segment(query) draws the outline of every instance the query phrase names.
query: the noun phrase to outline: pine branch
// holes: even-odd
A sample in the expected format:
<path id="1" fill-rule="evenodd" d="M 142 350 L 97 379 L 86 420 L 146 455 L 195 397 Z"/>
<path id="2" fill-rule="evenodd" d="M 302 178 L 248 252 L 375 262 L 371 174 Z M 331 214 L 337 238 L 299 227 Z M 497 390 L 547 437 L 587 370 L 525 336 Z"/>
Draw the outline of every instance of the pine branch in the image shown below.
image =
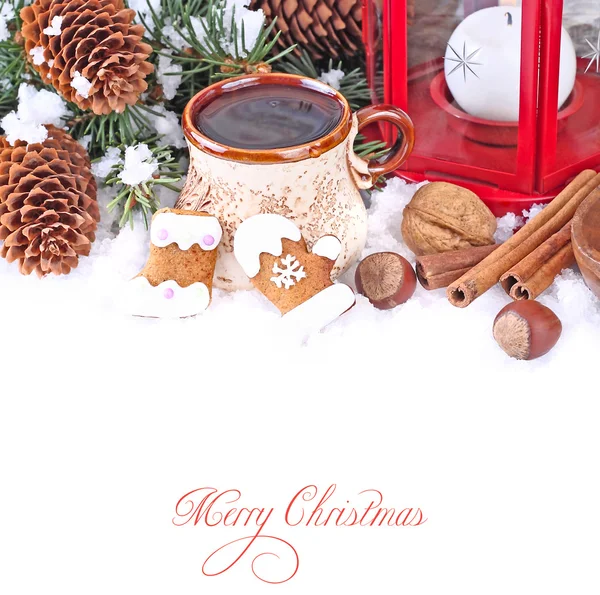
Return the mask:
<path id="1" fill-rule="evenodd" d="M 341 60 L 335 67 L 331 58 L 325 65 L 328 67 L 320 67 L 313 62 L 306 50 L 302 50 L 301 55 L 297 56 L 293 54 L 288 55 L 279 65 L 282 70 L 289 73 L 308 77 L 318 79 L 326 73 L 336 70 L 342 70 L 344 74 L 339 83 L 339 90 L 348 101 L 353 111 L 371 103 L 371 93 L 364 72 L 359 66 L 349 71 L 345 71 Z"/>
<path id="2" fill-rule="evenodd" d="M 6 23 L 9 37 L 0 43 L 0 81 L 2 82 L 0 92 L 0 118 L 15 109 L 17 105 L 18 89 L 21 82 L 26 82 L 41 87 L 42 83 L 36 72 L 30 68 L 25 56 L 23 44 L 19 42 L 20 34 L 16 35 L 22 26 L 19 13 L 24 4 L 24 0 L 13 2 L 5 0 L 0 3 L 0 13 L 11 13 L 12 18 L 7 18 Z"/>
<path id="3" fill-rule="evenodd" d="M 108 147 L 124 145 L 131 145 L 143 142 L 155 135 L 150 119 L 152 117 L 163 117 L 157 112 L 150 113 L 148 108 L 142 104 L 127 107 L 122 114 L 114 112 L 107 115 L 96 115 L 92 112 L 80 110 L 73 104 L 68 104 L 73 116 L 65 123 L 70 134 L 76 139 L 81 139 L 89 135 L 88 152 L 92 159 L 102 156 Z"/>
<path id="4" fill-rule="evenodd" d="M 183 173 L 170 147 L 158 145 L 158 136 L 145 141 L 152 154 L 152 161 L 156 163 L 157 169 L 150 179 L 135 185 L 124 183 L 121 177 L 126 166 L 122 159 L 113 165 L 105 181 L 105 185 L 114 187 L 117 191 L 116 197 L 106 206 L 109 212 L 119 210 L 121 214 L 119 223 L 121 227 L 128 223 L 133 228 L 134 212 L 141 212 L 146 228 L 153 213 L 160 208 L 160 200 L 156 193 L 158 188 L 162 186 L 179 193 L 180 188 L 175 185 L 181 180 Z M 119 147 L 122 153 L 126 148 L 124 144 Z"/>
<path id="5" fill-rule="evenodd" d="M 189 3 L 182 0 L 162 0 L 160 12 L 149 7 L 150 18 L 145 18 L 141 14 L 140 19 L 147 29 L 148 40 L 155 49 L 155 63 L 162 55 L 181 67 L 181 71 L 173 74 L 182 77 L 177 94 L 171 103 L 180 110 L 194 94 L 217 79 L 257 72 L 270 72 L 273 64 L 292 51 L 294 46 L 272 55 L 272 51 L 281 33 L 273 34 L 275 22 L 267 26 L 264 19 L 260 25 L 260 30 L 248 31 L 248 19 L 252 17 L 253 27 L 257 27 L 256 19 L 258 13 L 246 11 L 242 14 L 236 14 L 236 7 L 225 0 L 193 0 Z"/>

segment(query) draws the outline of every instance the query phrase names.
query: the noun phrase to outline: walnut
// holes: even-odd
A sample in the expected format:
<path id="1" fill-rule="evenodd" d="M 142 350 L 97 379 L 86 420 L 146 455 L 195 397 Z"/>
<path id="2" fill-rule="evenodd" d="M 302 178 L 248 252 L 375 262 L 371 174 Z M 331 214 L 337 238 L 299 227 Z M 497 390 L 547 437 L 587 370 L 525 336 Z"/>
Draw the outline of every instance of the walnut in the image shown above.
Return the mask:
<path id="1" fill-rule="evenodd" d="M 408 247 L 418 256 L 493 244 L 497 223 L 496 218 L 484 203 L 472 192 L 466 189 L 449 183 L 433 182 L 420 188 L 406 207 L 403 214 L 402 231 L 403 238 Z"/>

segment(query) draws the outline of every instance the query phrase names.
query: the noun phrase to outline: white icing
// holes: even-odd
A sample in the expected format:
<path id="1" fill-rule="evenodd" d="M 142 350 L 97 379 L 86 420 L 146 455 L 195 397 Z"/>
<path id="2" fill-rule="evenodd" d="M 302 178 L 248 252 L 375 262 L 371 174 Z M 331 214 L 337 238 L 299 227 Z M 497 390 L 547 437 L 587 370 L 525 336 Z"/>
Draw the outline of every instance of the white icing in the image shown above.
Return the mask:
<path id="1" fill-rule="evenodd" d="M 158 247 L 165 247 L 175 242 L 181 250 L 188 250 L 192 245 L 197 244 L 204 250 L 214 250 L 218 245 L 222 236 L 222 230 L 217 218 L 210 216 L 184 215 L 170 212 L 158 213 L 153 219 L 151 227 L 151 242 Z M 204 243 L 207 236 L 212 237 L 214 241 L 211 245 Z M 163 238 L 165 231 L 167 235 Z"/>
<path id="2" fill-rule="evenodd" d="M 332 235 L 327 235 L 322 237 L 313 245 L 312 252 L 313 254 L 327 258 L 330 260 L 335 261 L 338 257 L 341 251 L 341 243 L 338 238 Z"/>
<path id="3" fill-rule="evenodd" d="M 241 267 L 249 278 L 255 277 L 260 272 L 260 253 L 267 253 L 277 257 L 282 255 L 283 250 L 282 243 L 283 238 L 296 242 L 302 238 L 299 228 L 290 220 L 280 215 L 270 214 L 258 214 L 247 219 L 239 225 L 234 238 L 234 254 Z"/>
<path id="4" fill-rule="evenodd" d="M 321 291 L 286 314 L 282 318 L 282 324 L 286 326 L 286 331 L 295 336 L 298 340 L 303 341 L 314 332 L 318 332 L 355 304 L 355 295 L 351 288 L 345 284 L 337 283 Z"/>
<path id="5" fill-rule="evenodd" d="M 303 266 L 301 266 L 299 261 L 292 255 L 287 254 L 286 258 L 280 260 L 281 267 L 277 261 L 273 264 L 272 272 L 276 275 L 270 279 L 278 288 L 285 287 L 286 290 L 307 276 Z"/>
<path id="6" fill-rule="evenodd" d="M 133 279 L 127 283 L 125 307 L 129 314 L 146 317 L 169 318 L 178 318 L 192 316 L 203 312 L 208 306 L 210 302 L 210 296 L 207 286 L 203 283 L 197 282 L 183 289 L 175 280 L 167 280 L 154 288 L 145 277 L 141 276 Z M 172 297 L 168 300 L 164 293 L 169 290 L 173 292 Z"/>

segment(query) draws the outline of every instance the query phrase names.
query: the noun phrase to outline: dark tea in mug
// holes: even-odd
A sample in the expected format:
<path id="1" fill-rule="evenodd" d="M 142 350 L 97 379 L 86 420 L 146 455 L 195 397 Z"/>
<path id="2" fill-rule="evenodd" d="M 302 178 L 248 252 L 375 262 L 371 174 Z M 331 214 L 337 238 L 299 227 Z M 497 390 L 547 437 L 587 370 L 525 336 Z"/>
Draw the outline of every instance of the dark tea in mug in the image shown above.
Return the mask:
<path id="1" fill-rule="evenodd" d="M 315 141 L 329 134 L 339 123 L 343 113 L 343 106 L 337 98 L 305 87 L 270 84 L 262 84 L 257 86 L 249 86 L 220 94 L 198 112 L 195 122 L 196 127 L 203 135 L 225 146 L 247 150 L 267 150 L 298 146 Z"/>

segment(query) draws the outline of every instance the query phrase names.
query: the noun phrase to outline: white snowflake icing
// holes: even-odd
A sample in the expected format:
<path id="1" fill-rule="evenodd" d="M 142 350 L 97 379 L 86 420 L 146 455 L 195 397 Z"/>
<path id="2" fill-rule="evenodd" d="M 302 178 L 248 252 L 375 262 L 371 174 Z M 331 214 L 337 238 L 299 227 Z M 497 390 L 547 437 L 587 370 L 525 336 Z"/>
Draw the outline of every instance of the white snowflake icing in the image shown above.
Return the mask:
<path id="1" fill-rule="evenodd" d="M 272 271 L 276 276 L 269 279 L 279 288 L 284 287 L 288 289 L 302 279 L 306 277 L 303 266 L 301 266 L 298 260 L 292 255 L 288 254 L 285 259 L 281 259 L 281 264 L 283 267 L 282 269 L 277 262 L 274 265 Z"/>

